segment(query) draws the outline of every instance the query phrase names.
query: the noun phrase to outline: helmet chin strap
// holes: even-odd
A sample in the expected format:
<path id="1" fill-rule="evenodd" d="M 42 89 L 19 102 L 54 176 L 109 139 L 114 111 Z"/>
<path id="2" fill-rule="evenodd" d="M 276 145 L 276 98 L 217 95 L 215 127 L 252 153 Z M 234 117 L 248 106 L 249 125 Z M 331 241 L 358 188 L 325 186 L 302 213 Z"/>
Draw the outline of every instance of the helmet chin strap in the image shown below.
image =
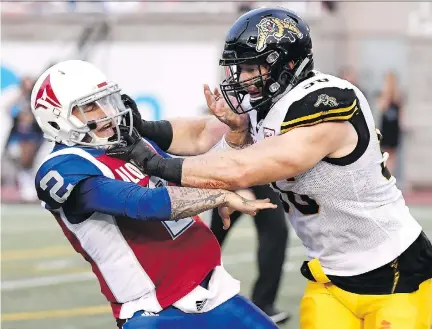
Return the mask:
<path id="1" fill-rule="evenodd" d="M 273 98 L 273 103 L 277 102 L 280 99 L 290 91 L 296 85 L 299 78 L 299 77 L 306 67 L 311 61 L 311 59 L 309 56 L 304 59 L 295 72 L 285 90 L 285 91 Z"/>

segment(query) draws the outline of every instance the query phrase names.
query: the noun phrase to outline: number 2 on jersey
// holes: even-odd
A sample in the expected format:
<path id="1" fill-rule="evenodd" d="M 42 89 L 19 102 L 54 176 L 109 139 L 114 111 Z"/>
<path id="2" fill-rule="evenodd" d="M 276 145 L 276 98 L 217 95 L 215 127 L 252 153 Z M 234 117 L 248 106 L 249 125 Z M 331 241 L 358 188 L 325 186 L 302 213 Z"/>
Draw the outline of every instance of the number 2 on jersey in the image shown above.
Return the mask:
<path id="1" fill-rule="evenodd" d="M 290 203 L 300 212 L 304 215 L 313 215 L 319 213 L 319 206 L 316 201 L 312 199 L 306 195 L 302 195 L 289 191 L 281 190 L 273 181 L 272 186 L 286 196 Z M 288 214 L 290 211 L 290 204 L 284 200 L 280 197 L 285 210 Z"/>
<path id="2" fill-rule="evenodd" d="M 40 181 L 40 185 L 41 189 L 45 191 L 45 190 L 49 189 L 49 192 L 52 199 L 59 203 L 63 203 L 68 197 L 73 189 L 73 185 L 69 184 L 64 190 L 65 183 L 63 177 L 59 173 L 59 172 L 55 170 L 50 170 Z M 55 182 L 52 186 L 48 186 L 48 183 L 51 181 Z M 63 193 L 59 195 L 59 193 L 62 188 L 64 189 Z"/>

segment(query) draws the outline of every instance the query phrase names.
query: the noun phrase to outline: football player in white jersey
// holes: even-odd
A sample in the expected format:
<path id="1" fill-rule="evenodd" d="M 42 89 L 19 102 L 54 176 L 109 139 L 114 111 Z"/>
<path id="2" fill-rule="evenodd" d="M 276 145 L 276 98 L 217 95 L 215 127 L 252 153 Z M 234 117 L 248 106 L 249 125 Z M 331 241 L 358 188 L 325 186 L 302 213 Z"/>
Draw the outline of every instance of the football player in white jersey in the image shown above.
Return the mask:
<path id="1" fill-rule="evenodd" d="M 387 329 L 429 328 L 432 306 L 432 247 L 421 227 L 411 215 L 400 190 L 385 165 L 386 157 L 380 150 L 380 144 L 369 104 L 362 92 L 348 81 L 313 70 L 312 42 L 308 25 L 296 13 L 280 8 L 265 8 L 250 11 L 239 18 L 228 31 L 220 65 L 224 66 L 229 74 L 220 86 L 223 98 L 216 92 L 205 91 L 209 105 L 221 121 L 234 128 L 215 146 L 226 152 L 214 152 L 194 157 L 165 159 L 151 152 L 145 144 L 137 141 L 126 147 L 112 149 L 116 156 L 129 157 L 147 173 L 162 177 L 167 176 L 166 165 L 175 166 L 176 172 L 168 172 L 174 181 L 185 186 L 237 189 L 269 182 L 279 193 L 292 224 L 307 250 L 309 260 L 304 263 L 300 271 L 308 280 L 300 308 L 300 328 L 305 329 Z M 166 136 L 168 151 L 190 153 L 186 149 L 195 143 L 183 131 L 193 127 L 186 122 L 181 128 L 173 123 L 171 133 Z M 250 130 L 245 124 L 248 115 Z"/>

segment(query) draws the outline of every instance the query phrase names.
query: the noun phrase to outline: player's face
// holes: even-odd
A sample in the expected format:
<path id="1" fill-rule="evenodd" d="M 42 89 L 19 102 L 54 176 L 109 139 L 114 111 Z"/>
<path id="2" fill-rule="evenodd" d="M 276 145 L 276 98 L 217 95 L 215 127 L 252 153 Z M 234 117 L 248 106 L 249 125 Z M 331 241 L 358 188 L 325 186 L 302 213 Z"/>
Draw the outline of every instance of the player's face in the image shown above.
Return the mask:
<path id="1" fill-rule="evenodd" d="M 252 99 L 260 98 L 262 95 L 262 88 L 261 84 L 267 79 L 267 75 L 269 71 L 267 66 L 263 65 L 253 64 L 240 64 L 239 66 L 240 70 L 239 81 L 241 85 L 242 81 L 245 85 L 245 88 L 248 93 Z"/>
<path id="2" fill-rule="evenodd" d="M 76 106 L 71 113 L 78 118 L 82 122 L 86 124 L 91 121 L 95 121 L 103 119 L 107 117 L 106 111 L 96 102 L 92 102 L 81 107 L 81 112 Z M 113 136 L 115 132 L 115 123 L 113 119 L 100 122 L 96 123 L 96 128 L 92 129 L 92 130 L 97 137 L 104 138 L 108 138 Z"/>

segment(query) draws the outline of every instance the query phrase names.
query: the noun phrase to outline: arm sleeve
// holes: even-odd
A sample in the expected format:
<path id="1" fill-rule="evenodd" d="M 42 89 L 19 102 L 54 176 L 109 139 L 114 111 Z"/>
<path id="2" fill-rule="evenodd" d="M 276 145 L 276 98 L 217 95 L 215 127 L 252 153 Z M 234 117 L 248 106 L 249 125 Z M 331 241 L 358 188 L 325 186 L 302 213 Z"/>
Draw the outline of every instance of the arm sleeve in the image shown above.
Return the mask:
<path id="1" fill-rule="evenodd" d="M 314 91 L 308 94 L 299 100 L 292 103 L 289 108 L 281 126 L 281 134 L 285 133 L 295 128 L 300 127 L 311 126 L 322 122 L 335 121 L 350 121 L 354 116 L 359 114 L 360 110 L 359 101 L 353 89 L 333 87 L 326 87 Z"/>
<path id="2" fill-rule="evenodd" d="M 94 212 L 98 212 L 108 214 L 115 216 L 122 216 L 139 220 L 168 220 L 171 213 L 171 201 L 167 189 L 162 187 L 152 189 L 143 187 L 133 183 L 116 180 L 101 176 L 87 178 L 77 185 L 71 197 L 75 200 L 74 205 L 75 210 L 75 214 L 86 214 Z"/>

